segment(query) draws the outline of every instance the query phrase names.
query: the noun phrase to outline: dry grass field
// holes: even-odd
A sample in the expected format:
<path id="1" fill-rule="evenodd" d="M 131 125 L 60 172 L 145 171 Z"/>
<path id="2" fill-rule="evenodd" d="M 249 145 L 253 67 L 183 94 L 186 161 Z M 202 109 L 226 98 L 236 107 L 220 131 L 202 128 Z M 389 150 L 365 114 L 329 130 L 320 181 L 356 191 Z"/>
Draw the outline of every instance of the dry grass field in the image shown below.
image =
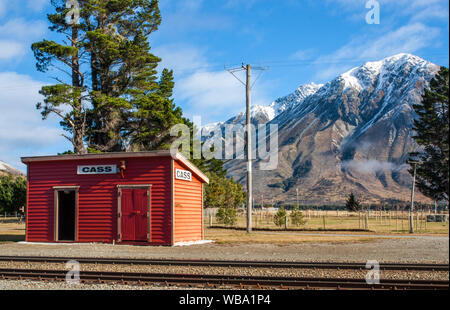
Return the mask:
<path id="1" fill-rule="evenodd" d="M 279 232 L 266 232 L 256 231 L 251 234 L 247 234 L 245 230 L 215 229 L 205 228 L 205 239 L 210 240 L 214 240 L 215 243 L 222 244 L 269 244 L 281 246 L 286 245 L 302 243 L 311 243 L 324 242 L 336 244 L 347 243 L 362 243 L 371 242 L 379 238 L 372 238 L 361 236 L 344 236 L 315 235 L 296 234 Z"/>
<path id="2" fill-rule="evenodd" d="M 301 226 L 292 225 L 290 219 L 288 210 L 288 218 L 287 229 L 292 230 L 323 231 L 345 233 L 355 233 L 353 232 L 363 233 L 366 231 L 372 234 L 391 234 L 395 235 L 404 234 L 409 234 L 409 216 L 408 212 L 387 212 L 373 211 L 367 214 L 367 221 L 368 227 L 366 228 L 366 213 L 352 213 L 345 211 L 325 211 L 307 210 L 302 212 L 306 223 Z M 415 234 L 428 235 L 449 235 L 449 223 L 434 223 L 426 222 L 426 215 L 429 213 L 421 212 L 414 213 L 414 224 Z M 270 212 L 256 211 L 253 215 L 253 227 L 256 229 L 284 230 L 284 225 L 280 227 L 275 225 L 273 219 L 275 212 Z M 205 215 L 205 226 L 217 226 L 224 226 L 218 223 L 214 215 Z M 239 214 L 237 223 L 234 227 L 241 228 L 246 228 L 246 214 Z"/>
<path id="3" fill-rule="evenodd" d="M 24 241 L 25 239 L 25 224 L 23 223 L 17 223 L 17 220 L 0 220 L 0 243 L 3 242 L 11 242 Z"/>

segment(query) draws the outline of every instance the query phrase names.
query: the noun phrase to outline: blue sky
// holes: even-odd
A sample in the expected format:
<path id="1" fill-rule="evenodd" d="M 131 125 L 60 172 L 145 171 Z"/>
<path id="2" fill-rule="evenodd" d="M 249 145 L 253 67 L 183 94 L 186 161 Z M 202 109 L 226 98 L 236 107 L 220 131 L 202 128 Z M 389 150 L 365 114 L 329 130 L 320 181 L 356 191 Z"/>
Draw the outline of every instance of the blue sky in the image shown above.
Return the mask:
<path id="1" fill-rule="evenodd" d="M 155 54 L 163 59 L 161 66 L 174 69 L 176 82 L 174 97 L 176 104 L 182 107 L 187 117 L 201 116 L 203 124 L 227 119 L 236 113 L 244 110 L 245 99 L 243 86 L 224 70 L 224 66 L 231 67 L 246 63 L 270 68 L 258 80 L 253 90 L 253 104 L 267 105 L 277 98 L 293 92 L 299 85 L 312 82 L 323 83 L 356 66 L 403 52 L 411 53 L 440 65 L 449 66 L 449 12 L 448 1 L 438 0 L 378 0 L 380 7 L 380 24 L 366 24 L 366 14 L 370 11 L 366 7 L 366 0 L 160 0 L 163 21 L 159 30 L 149 38 Z M 46 38 L 58 39 L 47 28 L 46 13 L 51 11 L 50 0 L 0 0 L 0 159 L 24 171 L 24 167 L 20 162 L 20 156 L 52 154 L 70 149 L 70 144 L 61 137 L 62 132 L 55 116 L 43 122 L 35 106 L 40 99 L 38 92 L 42 85 L 53 82 L 50 76 L 36 71 L 34 59 L 30 47 L 31 43 Z"/>

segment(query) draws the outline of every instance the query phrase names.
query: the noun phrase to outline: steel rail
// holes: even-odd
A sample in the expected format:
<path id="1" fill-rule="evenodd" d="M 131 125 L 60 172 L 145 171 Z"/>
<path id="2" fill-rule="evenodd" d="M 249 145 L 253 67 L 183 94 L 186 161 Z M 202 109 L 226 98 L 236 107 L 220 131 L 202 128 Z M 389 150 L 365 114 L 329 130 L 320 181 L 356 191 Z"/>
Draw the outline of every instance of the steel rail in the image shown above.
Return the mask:
<path id="1" fill-rule="evenodd" d="M 364 279 L 332 278 L 307 278 L 285 277 L 248 276 L 232 275 L 217 275 L 183 274 L 141 273 L 117 272 L 89 271 L 81 271 L 79 280 L 83 283 L 103 283 L 110 282 L 127 284 L 134 283 L 142 285 L 154 284 L 177 285 L 182 285 L 223 286 L 238 286 L 242 288 L 251 287 L 262 289 L 346 289 L 399 290 L 449 290 L 449 281 L 425 280 L 381 280 L 381 284 L 368 284 Z M 67 271 L 61 270 L 6 269 L 0 269 L 0 279 L 27 279 L 45 281 L 62 281 L 66 280 Z"/>
<path id="2" fill-rule="evenodd" d="M 310 269 L 346 269 L 361 270 L 366 269 L 366 265 L 363 263 L 327 262 L 294 262 L 272 261 L 244 261 L 222 260 L 183 260 L 161 259 L 139 259 L 117 258 L 97 258 L 75 257 L 50 257 L 28 256 L 0 256 L 0 261 L 19 262 L 54 263 L 64 263 L 70 260 L 75 260 L 80 263 L 91 264 L 116 264 L 139 265 L 198 266 L 225 267 L 267 268 L 287 268 Z M 433 264 L 421 263 L 417 264 L 393 263 L 380 263 L 380 270 L 396 270 L 419 271 L 449 271 L 449 264 Z"/>

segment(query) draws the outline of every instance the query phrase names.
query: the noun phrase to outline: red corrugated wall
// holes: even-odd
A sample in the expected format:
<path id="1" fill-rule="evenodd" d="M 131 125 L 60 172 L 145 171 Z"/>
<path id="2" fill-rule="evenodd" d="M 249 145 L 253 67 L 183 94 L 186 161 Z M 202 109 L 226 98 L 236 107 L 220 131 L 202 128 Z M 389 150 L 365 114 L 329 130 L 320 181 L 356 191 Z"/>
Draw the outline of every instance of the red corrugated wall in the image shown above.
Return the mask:
<path id="1" fill-rule="evenodd" d="M 29 180 L 26 240 L 30 242 L 54 242 L 54 186 L 79 186 L 78 217 L 78 231 L 77 242 L 111 242 L 117 239 L 117 202 L 118 194 L 117 185 L 151 184 L 151 243 L 157 245 L 171 245 L 172 190 L 171 157 L 150 157 L 146 158 L 102 159 L 37 162 L 29 163 L 28 174 Z M 77 165 L 103 165 L 114 164 L 120 166 L 120 160 L 126 160 L 127 166 L 124 180 L 119 174 L 111 175 L 77 175 Z"/>
<path id="2" fill-rule="evenodd" d="M 199 178 L 192 174 L 192 181 L 188 181 L 176 179 L 175 176 L 176 169 L 189 170 L 176 161 L 174 163 L 174 196 L 175 200 L 174 221 L 174 242 L 193 241 L 203 240 L 203 232 L 202 213 L 203 209 L 202 194 L 202 183 Z"/>

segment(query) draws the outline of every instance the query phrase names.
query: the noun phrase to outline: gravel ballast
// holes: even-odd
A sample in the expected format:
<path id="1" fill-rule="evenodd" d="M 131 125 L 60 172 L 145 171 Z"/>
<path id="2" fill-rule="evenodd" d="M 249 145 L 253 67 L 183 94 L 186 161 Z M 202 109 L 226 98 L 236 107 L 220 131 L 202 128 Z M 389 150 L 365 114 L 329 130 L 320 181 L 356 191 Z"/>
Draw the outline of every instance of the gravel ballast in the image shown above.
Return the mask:
<path id="1" fill-rule="evenodd" d="M 253 276 L 292 277 L 300 277 L 307 278 L 311 277 L 330 278 L 346 278 L 365 279 L 368 270 L 355 270 L 343 269 L 339 270 L 333 269 L 315 269 L 293 268 L 255 268 L 233 267 L 192 266 L 136 265 L 90 264 L 80 264 L 80 271 L 128 272 L 145 273 L 180 274 L 230 275 Z M 449 280 L 449 272 L 411 271 L 387 270 L 380 272 L 380 279 L 397 279 L 420 280 Z M 58 263 L 0 262 L 0 268 L 7 269 L 25 269 L 48 270 L 68 270 L 64 264 Z"/>
<path id="2" fill-rule="evenodd" d="M 63 282 L 46 282 L 23 280 L 0 280 L 0 290 L 162 290 L 160 289 L 169 290 L 181 290 L 179 289 L 191 290 L 200 289 L 200 288 L 169 286 L 163 286 L 155 285 L 147 286 L 133 285 L 111 284 L 112 283 L 104 284 L 70 284 Z"/>
<path id="3" fill-rule="evenodd" d="M 41 256 L 64 257 L 94 257 L 117 258 L 162 259 L 247 260 L 277 261 L 344 262 L 365 262 L 369 260 L 376 260 L 380 262 L 417 263 L 449 263 L 449 237 L 442 237 L 429 238 L 377 239 L 370 242 L 335 243 L 329 242 L 311 243 L 296 243 L 283 245 L 269 244 L 255 244 L 247 243 L 219 244 L 215 243 L 178 247 L 131 246 L 127 245 L 97 244 L 50 244 L 0 243 L 0 256 Z"/>

